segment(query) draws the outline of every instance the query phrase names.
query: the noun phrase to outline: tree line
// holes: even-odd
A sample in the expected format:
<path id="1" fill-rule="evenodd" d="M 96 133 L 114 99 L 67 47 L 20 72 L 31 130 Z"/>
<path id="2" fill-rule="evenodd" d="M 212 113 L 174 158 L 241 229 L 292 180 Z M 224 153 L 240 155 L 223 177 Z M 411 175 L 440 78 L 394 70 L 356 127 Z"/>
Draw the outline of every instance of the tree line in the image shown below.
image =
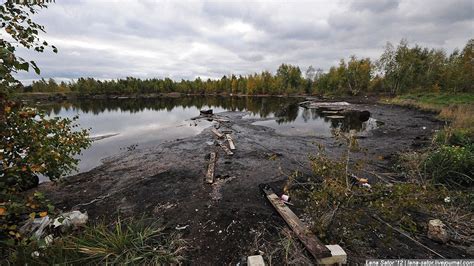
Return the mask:
<path id="1" fill-rule="evenodd" d="M 358 58 L 352 55 L 348 61 L 341 59 L 337 66 L 333 66 L 326 72 L 311 66 L 303 73 L 298 66 L 286 64 L 280 65 L 275 74 L 265 71 L 245 76 L 237 75 L 224 76 L 219 79 L 210 79 L 204 80 L 199 77 L 193 80 L 174 81 L 169 78 L 140 79 L 131 77 L 115 80 L 99 80 L 92 78 L 80 78 L 73 82 L 63 82 L 57 83 L 54 79 L 36 81 L 30 86 L 24 87 L 23 92 L 76 92 L 82 95 L 99 94 L 115 95 L 165 93 L 177 92 L 187 94 L 208 94 L 259 95 L 325 94 L 346 95 L 375 94 L 380 93 L 400 94 L 411 92 L 444 92 L 448 93 L 465 92 L 472 92 L 474 81 L 473 55 L 474 49 L 474 39 L 470 39 L 462 50 L 455 49 L 449 56 L 441 49 L 431 49 L 417 45 L 410 47 L 404 39 L 396 46 L 388 42 L 381 56 L 375 62 L 368 58 Z"/>

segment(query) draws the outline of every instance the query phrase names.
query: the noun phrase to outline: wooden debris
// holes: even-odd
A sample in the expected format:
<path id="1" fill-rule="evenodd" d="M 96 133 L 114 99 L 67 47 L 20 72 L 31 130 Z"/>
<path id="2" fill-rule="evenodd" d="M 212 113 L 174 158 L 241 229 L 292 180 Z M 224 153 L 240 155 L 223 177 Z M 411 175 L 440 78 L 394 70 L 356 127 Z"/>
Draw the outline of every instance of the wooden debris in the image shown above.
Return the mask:
<path id="1" fill-rule="evenodd" d="M 214 128 L 211 129 L 211 130 L 218 138 L 222 138 L 224 135 L 216 129 Z"/>
<path id="2" fill-rule="evenodd" d="M 230 134 L 225 134 L 227 140 L 229 144 L 229 148 L 232 150 L 235 150 L 236 148 L 232 138 Z"/>
<path id="3" fill-rule="evenodd" d="M 302 243 L 312 256 L 317 260 L 324 258 L 331 257 L 332 255 L 330 250 L 307 228 L 305 226 L 301 221 L 283 202 L 273 191 L 270 187 L 266 186 L 261 187 L 267 198 L 284 220 L 297 236 Z"/>
<path id="4" fill-rule="evenodd" d="M 338 245 L 326 245 L 326 247 L 330 250 L 331 254 L 331 257 L 324 258 L 317 260 L 317 264 L 320 265 L 342 265 L 347 264 L 347 255 L 345 251 Z"/>
<path id="5" fill-rule="evenodd" d="M 213 115 L 213 110 L 211 109 L 207 109 L 209 110 L 200 110 L 200 114 L 203 115 Z"/>
<path id="6" fill-rule="evenodd" d="M 326 118 L 333 119 L 344 119 L 344 116 L 337 115 L 333 115 L 331 116 L 326 116 Z"/>
<path id="7" fill-rule="evenodd" d="M 224 150 L 227 155 L 233 155 L 234 153 L 226 146 L 225 145 L 225 144 L 219 141 L 218 143 L 220 147 L 221 146 L 223 150 Z"/>
<path id="8" fill-rule="evenodd" d="M 322 113 L 327 114 L 337 114 L 342 113 L 340 111 L 328 110 L 324 111 L 322 111 Z"/>
<path id="9" fill-rule="evenodd" d="M 214 182 L 214 173 L 216 160 L 217 156 L 216 152 L 211 152 L 210 154 L 210 158 L 207 172 L 206 177 L 206 182 L 210 184 Z"/>

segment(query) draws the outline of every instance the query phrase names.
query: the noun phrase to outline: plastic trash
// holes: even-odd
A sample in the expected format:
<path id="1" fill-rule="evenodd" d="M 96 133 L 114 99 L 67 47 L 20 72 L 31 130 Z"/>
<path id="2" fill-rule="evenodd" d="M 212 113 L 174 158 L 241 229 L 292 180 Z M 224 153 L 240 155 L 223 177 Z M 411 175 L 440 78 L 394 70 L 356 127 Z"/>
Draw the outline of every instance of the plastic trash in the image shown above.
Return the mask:
<path id="1" fill-rule="evenodd" d="M 79 211 L 72 211 L 70 212 L 64 213 L 59 216 L 55 218 L 53 224 L 54 228 L 61 227 L 63 227 L 62 230 L 65 230 L 72 227 L 74 229 L 85 226 L 88 220 L 88 216 L 87 212 L 83 213 Z"/>
<path id="2" fill-rule="evenodd" d="M 280 199 L 286 202 L 289 202 L 290 198 L 288 195 L 284 194 L 282 194 L 280 198 L 282 198 Z"/>
<path id="3" fill-rule="evenodd" d="M 40 239 L 43 235 L 45 233 L 45 229 L 50 225 L 51 221 L 50 217 L 48 216 L 44 216 L 46 217 L 32 219 L 28 220 L 25 225 L 24 225 L 20 228 L 20 232 L 24 234 L 31 233 L 34 238 Z"/>

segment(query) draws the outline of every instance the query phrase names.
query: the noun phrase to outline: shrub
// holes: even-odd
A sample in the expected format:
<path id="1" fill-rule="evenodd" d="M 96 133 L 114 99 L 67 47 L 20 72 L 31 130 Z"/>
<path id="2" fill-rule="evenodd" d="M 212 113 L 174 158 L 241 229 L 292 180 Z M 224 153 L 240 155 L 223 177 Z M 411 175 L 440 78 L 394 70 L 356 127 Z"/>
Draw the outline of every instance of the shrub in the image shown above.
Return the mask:
<path id="1" fill-rule="evenodd" d="M 472 145 L 474 144 L 474 130 L 468 129 L 457 129 L 450 127 L 449 127 L 440 131 L 435 135 L 433 140 L 436 144 L 443 145 L 467 146 Z"/>
<path id="2" fill-rule="evenodd" d="M 22 244 L 25 240 L 18 230 L 21 223 L 27 219 L 38 217 L 52 211 L 53 208 L 40 193 L 27 193 L 23 191 L 38 185 L 38 176 L 42 175 L 55 180 L 75 169 L 78 161 L 74 156 L 90 145 L 87 130 L 76 130 L 77 124 L 75 124 L 76 119 L 47 118 L 46 114 L 32 108 L 23 108 L 9 102 L 4 108 L 5 120 L 0 122 L 0 229 L 0 247 Z"/>
<path id="3" fill-rule="evenodd" d="M 444 145 L 429 153 L 425 161 L 425 170 L 431 177 L 433 181 L 451 185 L 458 185 L 460 186 L 465 185 L 472 186 L 474 183 L 474 145 L 469 145 L 465 147 Z"/>

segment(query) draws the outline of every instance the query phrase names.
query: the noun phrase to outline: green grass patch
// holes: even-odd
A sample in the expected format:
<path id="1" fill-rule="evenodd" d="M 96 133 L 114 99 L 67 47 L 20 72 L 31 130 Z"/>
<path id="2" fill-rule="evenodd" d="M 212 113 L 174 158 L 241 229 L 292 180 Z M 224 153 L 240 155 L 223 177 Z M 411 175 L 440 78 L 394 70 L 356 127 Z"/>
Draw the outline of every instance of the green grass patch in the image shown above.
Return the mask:
<path id="1" fill-rule="evenodd" d="M 433 105 L 439 107 L 443 107 L 451 105 L 455 105 L 474 104 L 474 93 L 447 94 L 423 93 L 418 94 L 412 94 L 402 95 L 395 98 L 404 101 L 402 100 L 416 101 L 417 103 Z"/>

